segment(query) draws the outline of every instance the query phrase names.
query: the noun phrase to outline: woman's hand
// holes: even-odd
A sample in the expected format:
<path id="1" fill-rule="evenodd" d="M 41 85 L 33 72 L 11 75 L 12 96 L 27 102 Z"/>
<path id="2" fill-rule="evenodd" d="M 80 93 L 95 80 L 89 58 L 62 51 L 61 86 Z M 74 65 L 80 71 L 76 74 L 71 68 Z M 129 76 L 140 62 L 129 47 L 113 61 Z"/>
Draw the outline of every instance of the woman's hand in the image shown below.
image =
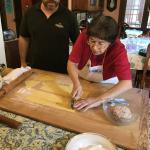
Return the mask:
<path id="1" fill-rule="evenodd" d="M 71 92 L 72 98 L 73 98 L 77 100 L 80 99 L 81 96 L 83 92 L 82 90 L 82 86 L 80 85 L 76 86 L 73 86 L 72 93 Z"/>
<path id="2" fill-rule="evenodd" d="M 83 99 L 81 100 L 76 102 L 73 107 L 77 110 L 81 110 L 86 111 L 91 108 L 96 107 L 97 107 L 101 104 L 102 104 L 103 101 L 96 98 L 90 97 L 91 98 Z"/>
<path id="3" fill-rule="evenodd" d="M 79 73 L 77 65 L 78 67 L 78 64 L 76 63 L 74 63 L 69 60 L 68 61 L 67 69 L 70 77 L 73 83 L 73 88 L 71 93 L 72 97 L 72 98 L 76 99 L 76 100 L 80 98 L 82 94 L 82 87 L 79 80 L 78 75 L 78 71 Z"/>

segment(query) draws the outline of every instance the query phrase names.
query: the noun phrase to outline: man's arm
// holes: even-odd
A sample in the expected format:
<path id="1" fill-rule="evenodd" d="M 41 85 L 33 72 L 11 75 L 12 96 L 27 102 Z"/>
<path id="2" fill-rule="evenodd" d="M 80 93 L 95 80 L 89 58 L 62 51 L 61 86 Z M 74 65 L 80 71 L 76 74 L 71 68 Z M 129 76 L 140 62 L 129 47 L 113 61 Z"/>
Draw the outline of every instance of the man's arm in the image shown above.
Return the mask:
<path id="1" fill-rule="evenodd" d="M 70 20 L 71 18 L 70 23 L 70 31 L 69 32 L 70 38 L 73 44 L 74 44 L 79 34 L 80 33 L 78 24 L 77 19 L 75 15 L 75 14 L 72 13 L 71 17 Z"/>
<path id="2" fill-rule="evenodd" d="M 26 67 L 27 65 L 26 61 L 26 57 L 29 45 L 29 38 L 26 38 L 22 36 L 19 36 L 19 49 L 21 64 L 21 66 Z"/>

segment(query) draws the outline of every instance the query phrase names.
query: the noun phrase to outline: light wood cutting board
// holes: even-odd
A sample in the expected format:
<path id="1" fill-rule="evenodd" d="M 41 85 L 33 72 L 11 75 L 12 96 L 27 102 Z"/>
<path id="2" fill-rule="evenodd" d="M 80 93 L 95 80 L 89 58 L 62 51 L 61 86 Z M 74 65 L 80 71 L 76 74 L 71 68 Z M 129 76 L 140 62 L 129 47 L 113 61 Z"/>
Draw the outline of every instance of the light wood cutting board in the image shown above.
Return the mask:
<path id="1" fill-rule="evenodd" d="M 125 126 L 117 126 L 111 123 L 105 116 L 101 107 L 90 110 L 86 112 L 79 112 L 75 111 L 70 108 L 70 94 L 72 87 L 71 81 L 67 75 L 63 75 L 55 73 L 48 72 L 37 70 L 35 70 L 35 73 L 25 81 L 19 85 L 0 100 L 0 108 L 4 110 L 8 111 L 28 117 L 62 128 L 80 133 L 85 132 L 93 132 L 102 134 L 111 140 L 111 142 L 120 146 L 132 149 L 138 149 L 142 148 L 144 150 L 148 147 L 148 101 L 148 92 L 143 90 L 143 92 L 139 89 L 132 89 L 120 96 L 127 99 L 131 102 L 135 104 L 140 113 L 139 119 L 135 122 L 129 125 Z M 83 80 L 82 83 L 84 91 L 83 97 L 90 95 L 97 95 L 103 92 L 112 87 L 109 85 L 99 84 L 88 82 Z"/>

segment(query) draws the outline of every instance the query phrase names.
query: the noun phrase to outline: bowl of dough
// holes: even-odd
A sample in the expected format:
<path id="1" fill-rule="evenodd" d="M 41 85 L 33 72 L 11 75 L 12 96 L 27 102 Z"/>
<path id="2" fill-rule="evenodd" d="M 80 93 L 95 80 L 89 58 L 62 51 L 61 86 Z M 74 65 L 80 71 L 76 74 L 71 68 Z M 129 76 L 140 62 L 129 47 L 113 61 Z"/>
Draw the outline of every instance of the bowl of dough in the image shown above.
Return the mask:
<path id="1" fill-rule="evenodd" d="M 114 145 L 106 138 L 102 135 L 94 133 L 81 133 L 83 134 L 79 134 L 70 139 L 66 146 L 65 150 L 114 150 L 116 149 Z"/>
<path id="2" fill-rule="evenodd" d="M 135 111 L 137 111 L 133 105 L 134 104 L 130 104 L 128 100 L 120 98 L 116 99 L 114 99 L 110 101 L 104 102 L 103 105 L 103 109 L 106 116 L 111 122 L 117 125 L 127 125 L 137 120 L 138 116 L 138 113 Z"/>

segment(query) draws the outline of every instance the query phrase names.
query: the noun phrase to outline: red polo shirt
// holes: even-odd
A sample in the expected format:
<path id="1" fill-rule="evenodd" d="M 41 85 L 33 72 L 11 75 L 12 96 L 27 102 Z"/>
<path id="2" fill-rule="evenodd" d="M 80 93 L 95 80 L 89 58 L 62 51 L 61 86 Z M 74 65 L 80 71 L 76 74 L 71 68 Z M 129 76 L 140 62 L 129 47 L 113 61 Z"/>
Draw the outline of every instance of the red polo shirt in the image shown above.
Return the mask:
<path id="1" fill-rule="evenodd" d="M 108 47 L 105 57 L 105 59 L 104 59 L 104 54 L 99 55 L 97 56 L 92 54 L 89 46 L 87 43 L 87 38 L 86 31 L 83 31 L 79 36 L 75 44 L 69 57 L 69 60 L 75 63 L 78 63 L 78 69 L 81 70 L 86 64 L 89 59 L 91 60 L 92 66 L 101 65 L 102 65 L 102 61 L 103 63 L 103 78 L 104 80 L 117 76 L 119 80 L 131 80 L 130 64 L 129 64 L 127 56 L 127 52 L 124 46 L 120 41 L 119 39 L 116 39 L 114 43 Z M 104 62 L 103 62 L 103 58 L 104 60 Z"/>

